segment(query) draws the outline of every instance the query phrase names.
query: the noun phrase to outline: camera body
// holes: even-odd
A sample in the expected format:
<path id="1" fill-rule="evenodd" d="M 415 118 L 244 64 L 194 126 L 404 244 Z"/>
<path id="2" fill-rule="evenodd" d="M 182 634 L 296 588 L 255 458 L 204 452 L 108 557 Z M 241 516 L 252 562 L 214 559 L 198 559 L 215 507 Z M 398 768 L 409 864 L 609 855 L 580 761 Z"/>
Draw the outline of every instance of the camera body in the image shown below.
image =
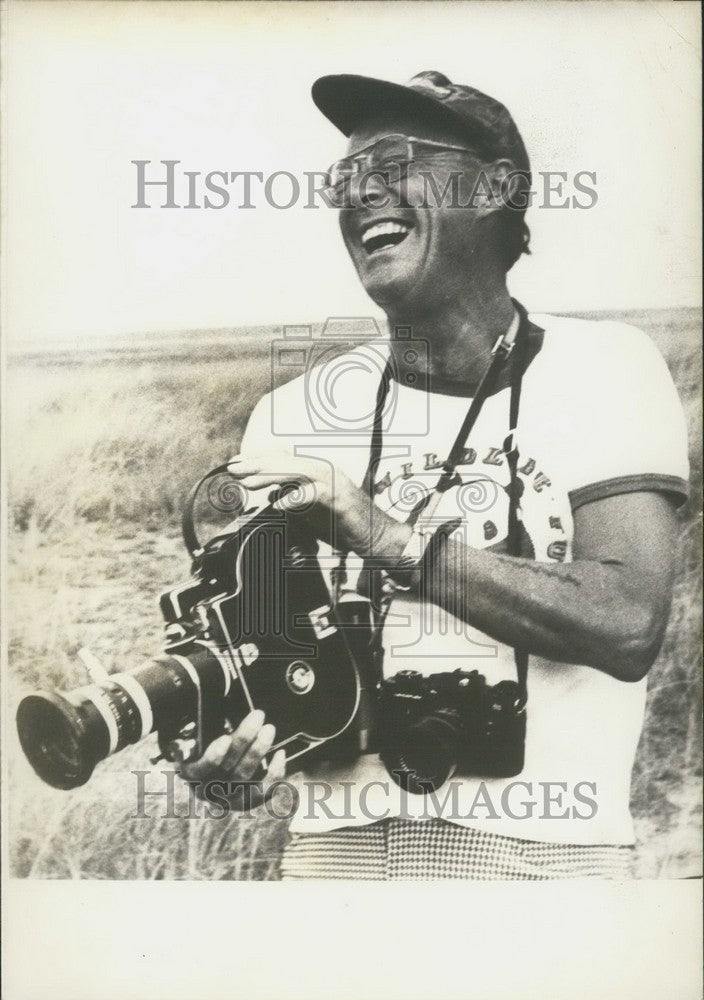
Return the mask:
<path id="1" fill-rule="evenodd" d="M 288 762 L 341 736 L 358 716 L 360 677 L 356 660 L 368 649 L 368 603 L 362 598 L 347 609 L 348 620 L 359 619 L 361 635 L 352 648 L 338 624 L 317 558 L 318 542 L 306 517 L 271 507 L 243 513 L 226 529 L 193 551 L 192 578 L 160 595 L 160 606 L 166 624 L 163 654 L 123 674 L 91 673 L 92 683 L 69 692 L 40 692 L 26 696 L 18 706 L 17 725 L 22 748 L 38 775 L 51 786 L 68 790 L 87 782 L 97 762 L 156 731 L 162 758 L 178 763 L 199 758 L 211 741 L 224 732 L 232 731 L 252 709 L 261 708 L 276 729 L 277 741 L 271 751 L 284 746 Z M 345 741 L 349 753 L 358 752 L 353 729 Z"/>
<path id="2" fill-rule="evenodd" d="M 419 794 L 437 789 L 455 773 L 483 777 L 512 777 L 523 770 L 526 724 L 525 700 L 516 681 L 504 680 L 491 686 L 477 670 L 442 672 L 426 677 L 414 670 L 402 670 L 380 684 L 378 711 L 383 722 L 378 731 L 378 747 L 381 758 L 396 782 L 408 791 Z"/>
<path id="3" fill-rule="evenodd" d="M 165 654 L 196 659 L 205 649 L 220 665 L 215 689 L 202 687 L 201 714 L 191 743 L 176 745 L 177 757 L 199 757 L 211 740 L 239 722 L 251 709 L 261 707 L 278 732 L 274 749 L 285 747 L 289 761 L 345 730 L 354 716 L 360 694 L 357 666 L 334 615 L 324 578 L 317 562 L 317 542 L 304 517 L 271 508 L 238 520 L 236 529 L 214 537 L 194 559 L 192 581 L 167 591 L 159 598 L 166 632 Z M 170 727 L 160 730 L 160 743 L 167 758 L 173 756 L 174 742 L 183 738 Z"/>

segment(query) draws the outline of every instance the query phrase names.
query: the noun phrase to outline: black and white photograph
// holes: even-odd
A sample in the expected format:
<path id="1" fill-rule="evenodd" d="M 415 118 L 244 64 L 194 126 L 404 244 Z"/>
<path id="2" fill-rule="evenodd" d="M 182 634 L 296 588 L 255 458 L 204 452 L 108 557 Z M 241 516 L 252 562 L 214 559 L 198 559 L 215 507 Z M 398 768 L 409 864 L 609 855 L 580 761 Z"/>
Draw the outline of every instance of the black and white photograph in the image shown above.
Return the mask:
<path id="1" fill-rule="evenodd" d="M 158 897 L 163 948 L 192 955 L 191 933 L 210 950 L 205 921 L 242 921 L 256 941 L 272 907 L 288 930 L 315 939 L 321 899 L 339 910 L 338 939 L 357 913 L 394 903 L 420 958 L 418 927 L 442 901 L 456 952 L 463 908 L 498 951 L 501 927 L 520 941 L 502 987 L 467 940 L 467 958 L 487 979 L 442 978 L 441 996 L 699 997 L 696 909 L 702 879 L 701 496 L 701 4 L 694 2 L 232 2 L 10 0 L 3 12 L 3 864 L 9 921 L 7 998 L 359 996 L 341 983 L 319 992 L 319 971 L 268 981 L 254 967 L 304 945 L 273 936 L 238 984 L 184 977 L 156 947 L 159 975 L 116 981 L 91 953 L 91 935 L 109 910 L 118 933 L 132 933 Z M 547 967 L 522 979 L 523 933 L 589 941 L 582 919 L 605 931 L 601 959 L 569 983 Z M 428 997 L 428 972 L 374 979 L 382 923 L 347 944 L 368 956 L 367 997 Z M 51 981 L 26 950 L 35 925 L 75 954 Z M 71 921 L 83 928 L 87 970 L 77 964 Z"/>

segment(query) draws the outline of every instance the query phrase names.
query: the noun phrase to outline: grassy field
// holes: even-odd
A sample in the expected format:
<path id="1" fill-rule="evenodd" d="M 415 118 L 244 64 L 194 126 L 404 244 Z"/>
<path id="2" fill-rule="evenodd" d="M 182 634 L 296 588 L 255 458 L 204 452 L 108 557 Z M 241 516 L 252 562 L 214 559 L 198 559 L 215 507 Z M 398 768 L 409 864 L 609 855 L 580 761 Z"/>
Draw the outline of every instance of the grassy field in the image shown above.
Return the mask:
<path id="1" fill-rule="evenodd" d="M 246 418 L 257 400 L 270 386 L 269 340 L 281 331 L 271 330 L 218 331 L 177 338 L 145 337 L 139 344 L 94 351 L 28 355 L 12 361 L 7 378 L 9 496 L 8 623 L 12 705 L 35 686 L 65 688 L 86 681 L 75 651 L 85 644 L 99 655 L 109 670 L 128 669 L 160 650 L 161 624 L 156 599 L 161 590 L 188 576 L 188 562 L 178 533 L 181 504 L 196 475 L 236 453 Z M 89 785 L 68 794 L 44 787 L 23 759 L 13 732 L 9 734 L 11 867 L 13 875 L 55 878 L 276 878 L 278 858 L 286 838 L 286 825 L 275 820 L 166 818 L 160 799 L 147 803 L 148 820 L 135 818 L 137 779 L 131 771 L 150 768 L 149 757 L 156 753 L 153 737 L 100 765 Z M 639 837 L 638 867 L 641 877 L 679 877 L 699 874 L 700 774 L 700 525 L 698 510 L 701 481 L 699 311 L 679 310 L 618 315 L 650 332 L 664 353 L 684 401 L 690 427 L 693 495 L 683 514 L 676 588 L 671 620 L 663 650 L 650 675 L 647 717 L 635 768 L 632 803 Z M 189 815 L 184 790 L 178 789 L 177 815 Z M 157 765 L 147 787 L 164 789 Z"/>

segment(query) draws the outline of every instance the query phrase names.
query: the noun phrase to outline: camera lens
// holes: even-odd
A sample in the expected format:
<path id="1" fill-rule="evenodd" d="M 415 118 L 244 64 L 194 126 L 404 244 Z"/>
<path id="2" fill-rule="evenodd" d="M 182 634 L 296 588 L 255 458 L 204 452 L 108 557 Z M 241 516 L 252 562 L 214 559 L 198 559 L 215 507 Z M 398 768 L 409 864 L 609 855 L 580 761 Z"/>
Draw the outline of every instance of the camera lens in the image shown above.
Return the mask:
<path id="1" fill-rule="evenodd" d="M 53 787 L 64 790 L 76 788 L 88 781 L 97 763 L 128 745 L 136 743 L 154 729 L 169 727 L 177 731 L 183 723 L 195 719 L 202 674 L 213 675 L 222 685 L 223 669 L 203 651 L 190 656 L 166 656 L 149 661 L 132 671 L 110 675 L 107 685 L 90 684 L 64 694 L 40 692 L 26 697 L 19 703 L 16 720 L 20 743 L 30 763 L 40 778 Z"/>
<path id="2" fill-rule="evenodd" d="M 388 771 L 399 786 L 412 794 L 424 794 L 436 790 L 452 777 L 457 765 L 457 748 L 461 733 L 458 719 L 455 712 L 445 710 L 432 714 L 409 726 L 400 733 L 395 733 L 390 745 L 380 754 Z"/>
<path id="3" fill-rule="evenodd" d="M 59 695 L 40 692 L 24 698 L 18 707 L 17 724 L 20 743 L 30 763 L 40 778 L 53 787 L 64 790 L 75 788 L 88 781 L 97 762 L 109 753 L 107 736 L 102 732 L 97 709 L 88 704 L 79 709 Z"/>

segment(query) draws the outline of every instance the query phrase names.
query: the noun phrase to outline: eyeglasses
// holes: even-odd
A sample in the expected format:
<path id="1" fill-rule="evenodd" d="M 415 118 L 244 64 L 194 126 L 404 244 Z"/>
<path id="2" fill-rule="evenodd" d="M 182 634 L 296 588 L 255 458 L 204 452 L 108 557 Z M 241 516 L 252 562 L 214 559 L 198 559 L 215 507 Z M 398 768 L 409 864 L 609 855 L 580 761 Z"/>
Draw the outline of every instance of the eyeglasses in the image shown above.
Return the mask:
<path id="1" fill-rule="evenodd" d="M 347 203 L 346 198 L 352 179 L 361 175 L 381 177 L 387 185 L 399 181 L 406 176 L 410 165 L 426 163 L 440 152 L 459 152 L 470 155 L 471 150 L 467 148 L 401 134 L 390 134 L 380 139 L 356 153 L 333 163 L 327 171 L 324 192 L 334 207 L 344 207 Z"/>

